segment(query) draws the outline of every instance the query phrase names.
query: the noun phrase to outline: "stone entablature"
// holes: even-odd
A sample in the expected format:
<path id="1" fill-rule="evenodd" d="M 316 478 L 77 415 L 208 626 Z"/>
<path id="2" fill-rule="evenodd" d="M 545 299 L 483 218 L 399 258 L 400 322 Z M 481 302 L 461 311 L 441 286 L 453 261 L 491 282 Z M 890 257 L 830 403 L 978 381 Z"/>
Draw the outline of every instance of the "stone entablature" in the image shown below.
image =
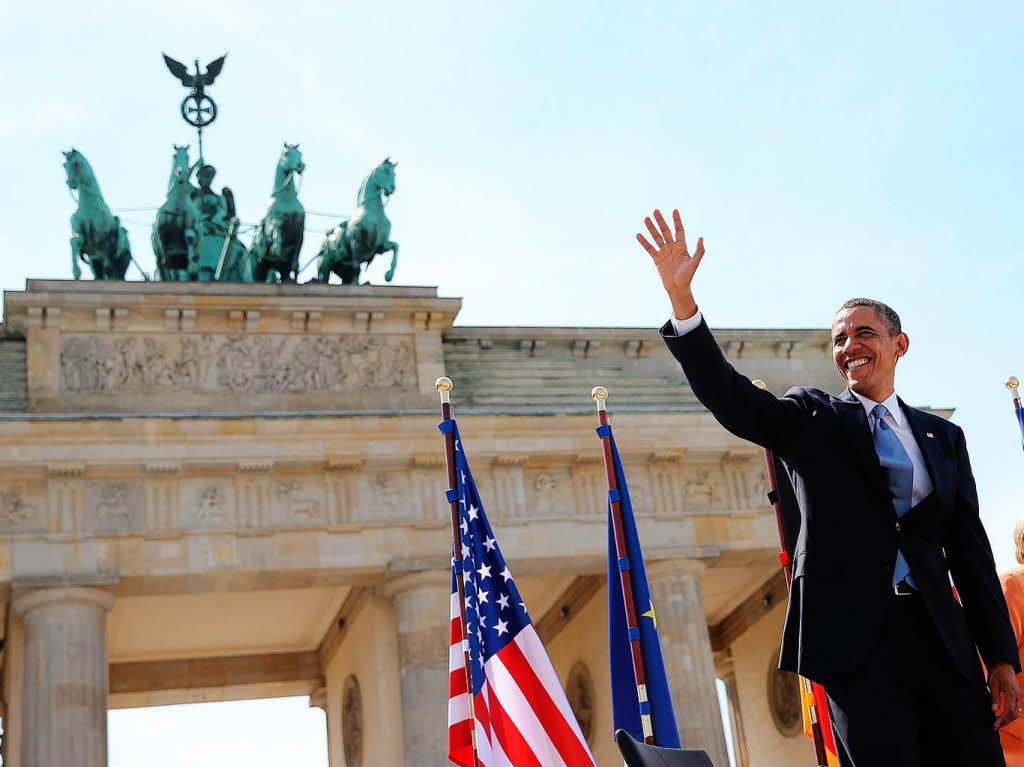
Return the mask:
<path id="1" fill-rule="evenodd" d="M 443 452 L 435 417 L 263 418 L 58 417 L 45 415 L 0 423 L 0 580 L 17 583 L 68 576 L 124 581 L 244 573 L 286 582 L 300 573 L 331 583 L 443 560 L 450 511 L 443 498 Z M 563 559 L 567 569 L 594 567 L 605 554 L 606 479 L 590 416 L 545 417 L 543 427 L 532 416 L 466 416 L 461 419 L 471 442 L 474 469 L 493 520 L 507 530 L 504 546 L 511 561 Z M 616 420 L 636 510 L 646 535 L 664 555 L 711 556 L 730 549 L 761 549 L 772 546 L 772 518 L 763 496 L 763 467 L 759 452 L 726 435 L 720 445 L 697 444 L 690 449 L 669 443 L 665 432 L 698 435 L 713 428 L 706 413 L 680 413 L 665 417 L 623 413 Z M 501 434 L 501 440 L 484 439 L 482 434 Z"/>
<path id="2" fill-rule="evenodd" d="M 386 288 L 351 286 L 81 282 L 28 280 L 27 291 L 4 293 L 5 333 L 26 340 L 28 410 L 40 412 L 240 412 L 351 409 L 363 410 L 423 408 L 433 403 L 433 381 L 443 373 L 442 330 L 452 325 L 461 300 L 437 297 L 435 288 Z"/>

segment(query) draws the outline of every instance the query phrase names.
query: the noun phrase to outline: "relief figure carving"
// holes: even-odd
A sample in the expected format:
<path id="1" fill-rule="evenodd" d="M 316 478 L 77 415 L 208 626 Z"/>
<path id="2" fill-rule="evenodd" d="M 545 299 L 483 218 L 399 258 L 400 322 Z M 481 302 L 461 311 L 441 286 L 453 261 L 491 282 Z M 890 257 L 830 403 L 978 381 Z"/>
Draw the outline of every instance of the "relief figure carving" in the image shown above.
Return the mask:
<path id="1" fill-rule="evenodd" d="M 302 495 L 303 484 L 295 480 L 279 480 L 275 486 L 275 493 L 277 498 L 285 507 L 291 517 L 295 519 L 314 520 L 322 519 L 321 505 L 319 501 Z"/>
<path id="2" fill-rule="evenodd" d="M 392 510 L 398 507 L 401 497 L 401 491 L 396 485 L 394 478 L 386 474 L 382 473 L 376 475 L 370 483 L 372 489 L 378 506 Z"/>
<path id="3" fill-rule="evenodd" d="M 688 480 L 684 487 L 686 505 L 690 507 L 714 507 L 719 499 L 720 491 L 711 480 L 710 471 L 706 468 L 699 468 L 694 479 Z"/>
<path id="4" fill-rule="evenodd" d="M 102 483 L 93 487 L 96 497 L 91 509 L 99 520 L 128 521 L 131 516 L 131 509 L 128 496 L 131 488 L 125 483 Z"/>
<path id="5" fill-rule="evenodd" d="M 33 519 L 36 515 L 37 510 L 35 506 L 26 503 L 23 496 L 24 492 L 22 488 L 17 486 L 9 489 L 0 489 L 0 528 L 7 529 L 18 527 Z"/>
<path id="6" fill-rule="evenodd" d="M 362 389 L 407 389 L 415 386 L 416 376 L 411 342 L 404 337 L 359 335 L 304 336 L 280 335 L 240 336 L 191 335 L 153 336 L 134 334 L 116 336 L 84 334 L 63 337 L 60 357 L 62 390 L 82 394 L 152 393 L 185 391 L 239 393 L 355 391 Z"/>
<path id="7" fill-rule="evenodd" d="M 225 518 L 225 505 L 226 499 L 224 489 L 217 485 L 211 485 L 200 490 L 193 505 L 193 522 L 198 525 L 217 524 L 222 523 Z"/>

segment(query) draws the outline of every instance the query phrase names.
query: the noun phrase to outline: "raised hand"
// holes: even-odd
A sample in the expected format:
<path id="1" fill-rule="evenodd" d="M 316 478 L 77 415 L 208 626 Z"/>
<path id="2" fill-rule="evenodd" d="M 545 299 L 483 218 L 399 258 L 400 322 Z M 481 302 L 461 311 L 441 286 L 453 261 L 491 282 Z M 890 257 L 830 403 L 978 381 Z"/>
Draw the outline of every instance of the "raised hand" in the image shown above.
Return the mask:
<path id="1" fill-rule="evenodd" d="M 694 315 L 698 309 L 691 290 L 691 283 L 695 272 L 704 254 L 703 238 L 698 238 L 695 252 L 691 256 L 687 249 L 683 224 L 678 210 L 673 211 L 674 234 L 670 229 L 660 211 L 656 209 L 653 214 L 657 227 L 650 217 L 645 218 L 645 224 L 656 245 L 656 248 L 640 232 L 636 236 L 638 241 L 653 259 L 665 289 L 669 296 L 675 316 L 680 319 L 685 319 Z"/>

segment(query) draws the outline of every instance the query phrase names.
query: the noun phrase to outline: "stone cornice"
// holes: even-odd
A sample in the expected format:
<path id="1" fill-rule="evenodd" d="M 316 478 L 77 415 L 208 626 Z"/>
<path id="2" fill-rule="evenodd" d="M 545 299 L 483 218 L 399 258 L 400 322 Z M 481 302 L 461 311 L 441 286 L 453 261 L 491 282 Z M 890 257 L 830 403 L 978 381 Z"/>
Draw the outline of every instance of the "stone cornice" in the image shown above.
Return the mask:
<path id="1" fill-rule="evenodd" d="M 629 344 L 663 345 L 656 329 L 641 327 L 571 327 L 459 326 L 444 331 L 445 344 L 476 344 L 486 349 L 497 344 L 522 348 L 522 342 L 530 342 L 535 350 L 537 341 L 544 345 L 561 344 L 568 345 L 576 356 L 591 356 L 592 350 L 604 355 L 612 355 L 617 348 L 622 355 L 633 357 L 645 356 L 643 347 Z M 822 329 L 714 329 L 715 336 L 722 347 L 740 352 L 745 357 L 822 357 L 830 338 L 828 330 Z M 585 342 L 588 346 L 580 348 L 580 342 Z"/>
<path id="2" fill-rule="evenodd" d="M 334 285 L 265 285 L 222 283 L 189 283 L 28 280 L 26 291 L 4 291 L 4 330 L 8 335 L 21 336 L 29 327 L 54 328 L 64 332 L 169 332 L 226 333 L 395 332 L 438 331 L 451 326 L 461 306 L 461 299 L 437 297 L 437 288 Z"/>

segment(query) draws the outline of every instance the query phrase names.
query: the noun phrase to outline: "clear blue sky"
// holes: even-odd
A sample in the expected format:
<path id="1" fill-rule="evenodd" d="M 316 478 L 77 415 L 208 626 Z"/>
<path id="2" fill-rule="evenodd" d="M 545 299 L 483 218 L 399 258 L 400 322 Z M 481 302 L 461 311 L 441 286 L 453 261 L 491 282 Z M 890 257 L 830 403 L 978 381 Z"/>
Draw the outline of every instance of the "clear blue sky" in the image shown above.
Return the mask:
<path id="1" fill-rule="evenodd" d="M 0 215 L 0 288 L 20 289 L 26 277 L 69 277 L 68 218 L 74 206 L 64 185 L 59 150 L 77 146 L 92 162 L 107 200 L 115 209 L 159 205 L 174 144 L 195 140 L 176 112 L 184 89 L 164 70 L 160 50 L 186 61 L 231 53 L 213 92 L 222 114 L 208 134 L 207 155 L 236 194 L 243 220 L 262 216 L 282 140 L 300 142 L 308 168 L 300 196 L 309 210 L 349 212 L 361 177 L 387 154 L 398 161 L 397 191 L 388 209 L 402 252 L 396 282 L 439 285 L 443 295 L 465 297 L 461 324 L 660 325 L 669 311 L 654 272 L 632 238 L 652 206 L 680 206 L 691 235 L 704 234 L 708 250 L 697 285 L 698 299 L 713 326 L 826 327 L 837 304 L 854 294 L 875 296 L 896 306 L 913 341 L 897 382 L 900 393 L 912 403 L 952 406 L 968 437 L 988 528 L 1000 567 L 1012 563 L 1010 531 L 1023 510 L 1024 458 L 1002 381 L 1008 373 L 1024 374 L 1021 196 L 1024 144 L 1021 83 L 1024 10 L 1015 3 L 812 3 L 527 3 L 503 4 L 255 2 L 245 4 L 92 2 L 31 4 L 3 0 L 2 69 L 7 75 L 0 123 L 5 189 Z M 126 213 L 135 255 L 150 269 L 149 213 Z M 305 257 L 315 253 L 320 235 L 309 233 Z M 127 740 L 123 729 L 113 731 L 114 754 Z M 327 228 L 333 221 L 310 217 L 309 226 Z"/>

